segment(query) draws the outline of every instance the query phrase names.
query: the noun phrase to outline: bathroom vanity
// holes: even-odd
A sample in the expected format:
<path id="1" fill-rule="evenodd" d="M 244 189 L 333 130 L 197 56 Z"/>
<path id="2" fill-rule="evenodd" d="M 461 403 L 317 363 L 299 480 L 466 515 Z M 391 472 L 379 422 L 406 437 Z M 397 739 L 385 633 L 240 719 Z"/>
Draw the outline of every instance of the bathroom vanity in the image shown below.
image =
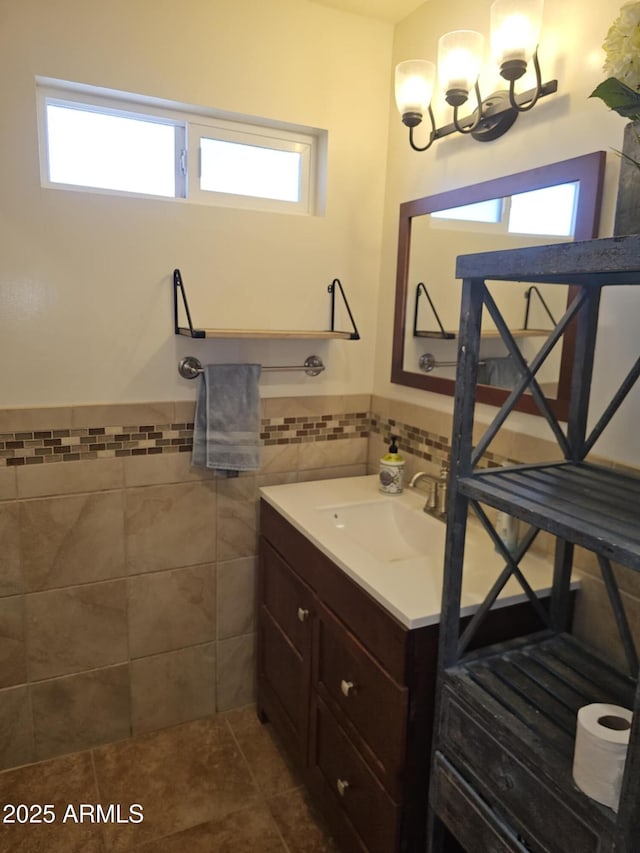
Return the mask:
<path id="1" fill-rule="evenodd" d="M 261 490 L 257 709 L 261 720 L 269 719 L 343 851 L 386 853 L 424 850 L 434 689 L 445 525 L 421 512 L 425 497 L 412 489 L 394 498 L 378 494 L 376 476 L 268 487 Z M 510 586 L 494 610 L 478 643 L 494 642 L 540 626 L 519 587 Z M 496 555 L 479 530 L 467 532 L 472 580 L 463 593 L 463 607 L 471 614 L 493 580 L 486 576 L 487 550 Z M 540 591 L 549 588 L 552 571 L 545 561 L 533 555 L 528 558 L 530 584 Z"/>

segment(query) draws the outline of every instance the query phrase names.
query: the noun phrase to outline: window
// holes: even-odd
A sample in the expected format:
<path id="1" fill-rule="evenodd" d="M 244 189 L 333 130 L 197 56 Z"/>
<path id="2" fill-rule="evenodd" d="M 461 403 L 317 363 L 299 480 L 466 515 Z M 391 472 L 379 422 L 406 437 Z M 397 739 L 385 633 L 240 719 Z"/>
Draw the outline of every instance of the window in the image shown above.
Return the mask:
<path id="1" fill-rule="evenodd" d="M 494 223 L 500 223 L 503 214 L 504 200 L 499 198 L 468 204 L 453 208 L 434 211 L 431 213 L 431 217 L 449 220 L 458 220 L 471 222 Z"/>
<path id="2" fill-rule="evenodd" d="M 79 106 L 49 101 L 46 106 L 48 178 L 51 183 L 172 197 L 176 196 L 176 130 L 180 129 L 172 125 L 129 115 L 101 112 Z"/>
<path id="3" fill-rule="evenodd" d="M 66 83 L 40 80 L 38 87 L 41 170 L 42 186 L 79 190 L 183 199 L 192 202 L 308 214 L 316 213 L 317 181 L 322 172 L 324 149 L 324 132 L 269 121 L 250 123 L 172 103 Z"/>
<path id="4" fill-rule="evenodd" d="M 574 232 L 575 218 L 579 187 L 579 182 L 571 182 L 522 193 L 512 196 L 508 229 L 510 233 L 572 237 Z"/>

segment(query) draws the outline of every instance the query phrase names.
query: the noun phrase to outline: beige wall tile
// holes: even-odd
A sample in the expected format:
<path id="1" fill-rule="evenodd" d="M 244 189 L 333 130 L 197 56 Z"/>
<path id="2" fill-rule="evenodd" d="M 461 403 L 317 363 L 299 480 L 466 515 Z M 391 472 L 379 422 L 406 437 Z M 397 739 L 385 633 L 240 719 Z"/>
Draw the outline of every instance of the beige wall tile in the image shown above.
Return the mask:
<path id="1" fill-rule="evenodd" d="M 217 638 L 222 639 L 255 632 L 256 600 L 256 575 L 257 559 L 253 557 L 219 563 L 217 567 Z"/>
<path id="2" fill-rule="evenodd" d="M 33 591 L 124 576 L 125 572 L 124 541 L 124 501 L 122 492 L 100 493 L 24 501 L 20 503 L 20 521 L 23 549 L 23 574 L 28 588 Z"/>
<path id="3" fill-rule="evenodd" d="M 28 663 L 30 680 L 44 679 L 118 663 L 128 660 L 126 581 L 120 580 L 31 594 L 27 597 Z"/>
<path id="4" fill-rule="evenodd" d="M 286 473 L 275 473 L 264 475 L 257 475 L 256 482 L 258 488 L 265 486 L 296 482 L 298 481 L 298 476 L 297 472 L 288 472 Z"/>
<path id="5" fill-rule="evenodd" d="M 554 441 L 542 439 L 518 433 L 514 435 L 512 451 L 514 458 L 523 463 L 536 463 L 561 459 L 561 454 L 557 445 Z"/>
<path id="6" fill-rule="evenodd" d="M 300 482 L 328 479 L 334 479 L 344 477 L 362 476 L 366 475 L 367 471 L 365 463 L 360 465 L 348 465 L 324 468 L 305 470 L 301 471 L 298 478 Z"/>
<path id="7" fill-rule="evenodd" d="M 261 447 L 261 457 L 260 474 L 264 475 L 276 473 L 297 471 L 298 466 L 299 448 L 300 444 L 285 444 L 281 445 L 272 445 Z"/>
<path id="8" fill-rule="evenodd" d="M 159 454 L 148 456 L 133 456 L 123 458 L 125 485 L 131 487 L 206 480 L 214 478 L 212 470 L 191 467 L 191 453 L 174 453 Z"/>
<path id="9" fill-rule="evenodd" d="M 0 501 L 14 499 L 17 495 L 17 484 L 16 471 L 15 467 L 0 467 Z"/>
<path id="10" fill-rule="evenodd" d="M 28 763 L 34 760 L 34 744 L 31 705 L 27 686 L 21 686 L 0 690 L 0 770 Z M 2 777 L 0 777 L 0 798 L 5 802 L 10 801 L 7 795 L 2 796 Z M 15 788 L 10 793 L 15 795 Z"/>
<path id="11" fill-rule="evenodd" d="M 19 509 L 17 503 L 6 503 L 0 505 L 0 596 L 11 595 L 24 591 L 25 586 L 21 568 L 22 563 L 19 518 Z"/>
<path id="12" fill-rule="evenodd" d="M 255 555 L 257 551 L 257 490 L 256 479 L 253 475 L 235 478 L 218 480 L 217 540 L 217 561 L 225 561 Z"/>
<path id="13" fill-rule="evenodd" d="M 0 409 L 0 433 L 55 429 L 67 429 L 71 427 L 71 407 L 44 407 L 43 408 L 11 409 Z"/>
<path id="14" fill-rule="evenodd" d="M 128 604 L 130 653 L 132 658 L 147 656 L 215 640 L 216 610 L 216 593 L 215 570 L 214 565 L 203 565 L 130 577 L 128 581 Z"/>
<path id="15" fill-rule="evenodd" d="M 16 471 L 18 497 L 25 498 L 117 489 L 124 485 L 123 462 L 122 458 L 68 462 L 59 462 L 34 466 L 21 466 Z"/>
<path id="16" fill-rule="evenodd" d="M 222 711 L 243 706 L 255 700 L 255 656 L 256 638 L 255 633 L 243 636 L 220 640 L 217 645 L 217 710 Z"/>
<path id="17" fill-rule="evenodd" d="M 203 645 L 146 658 L 142 658 L 131 662 L 132 727 L 134 734 L 151 731 L 206 716 L 215 712 L 215 673 L 216 643 Z"/>
<path id="18" fill-rule="evenodd" d="M 359 394 L 355 395 L 312 395 L 301 397 L 268 398 L 262 400 L 262 418 L 298 417 L 309 415 L 334 414 L 353 412 L 368 412 L 370 408 L 371 395 Z"/>
<path id="19" fill-rule="evenodd" d="M 15 596 L 0 600 L 0 688 L 26 683 L 27 678 L 25 648 L 24 603 L 23 596 Z"/>
<path id="20" fill-rule="evenodd" d="M 131 403 L 96 405 L 74 406 L 72 409 L 71 428 L 92 427 L 103 427 L 109 425 L 155 425 L 175 423 L 175 404 L 171 402 L 151 402 L 149 403 Z"/>
<path id="21" fill-rule="evenodd" d="M 345 439 L 307 443 L 300 445 L 299 470 L 315 469 L 358 464 L 366 465 L 367 457 L 367 438 L 350 438 Z"/>
<path id="22" fill-rule="evenodd" d="M 195 416 L 195 400 L 190 401 L 175 401 L 175 423 L 193 423 Z"/>
<path id="23" fill-rule="evenodd" d="M 576 637 L 597 650 L 613 665 L 625 669 L 626 665 L 622 643 L 619 637 L 606 590 L 601 580 L 590 575 L 582 574 L 581 585 L 576 601 L 573 630 Z M 640 600 L 623 592 L 621 596 L 636 646 L 640 648 Z"/>
<path id="24" fill-rule="evenodd" d="M 94 746 L 128 737 L 130 732 L 129 672 L 126 664 L 41 682 L 31 686 L 36 752 L 37 760 L 89 748 Z"/>
<path id="25" fill-rule="evenodd" d="M 216 487 L 214 481 L 198 482 L 130 489 L 126 490 L 126 549 L 129 572 L 133 574 L 150 571 L 214 562 L 216 558 Z"/>

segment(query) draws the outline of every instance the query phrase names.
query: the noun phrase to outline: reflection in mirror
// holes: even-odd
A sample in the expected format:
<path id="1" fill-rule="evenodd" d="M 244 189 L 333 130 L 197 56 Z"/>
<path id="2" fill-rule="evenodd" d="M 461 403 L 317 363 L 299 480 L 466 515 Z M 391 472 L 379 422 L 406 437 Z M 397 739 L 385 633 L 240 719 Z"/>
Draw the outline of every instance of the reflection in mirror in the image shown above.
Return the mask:
<path id="1" fill-rule="evenodd" d="M 391 382 L 453 395 L 461 289 L 461 281 L 454 278 L 457 255 L 587 239 L 597 236 L 600 202 L 605 155 L 603 151 L 401 204 Z M 574 295 L 568 288 L 551 285 L 533 286 L 510 282 L 493 282 L 488 286 L 527 362 L 534 356 Z M 478 401 L 500 405 L 516 377 L 505 347 L 490 317 L 483 317 L 480 378 L 484 385 L 478 388 Z M 562 347 L 557 346 L 537 377 L 558 417 L 566 417 L 573 336 L 568 332 Z M 533 401 L 525 398 L 519 407 L 529 412 L 539 413 Z"/>

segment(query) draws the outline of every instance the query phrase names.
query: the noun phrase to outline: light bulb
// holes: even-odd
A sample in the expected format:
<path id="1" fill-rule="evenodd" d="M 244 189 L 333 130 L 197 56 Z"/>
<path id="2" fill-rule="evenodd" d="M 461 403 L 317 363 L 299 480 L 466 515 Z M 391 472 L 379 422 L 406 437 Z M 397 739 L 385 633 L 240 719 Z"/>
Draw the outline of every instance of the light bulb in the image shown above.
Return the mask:
<path id="1" fill-rule="evenodd" d="M 524 74 L 527 64 L 533 55 L 539 42 L 542 20 L 543 0 L 495 0 L 491 8 L 491 44 L 493 56 L 500 67 L 501 74 L 509 79 L 516 79 Z"/>
<path id="2" fill-rule="evenodd" d="M 397 65 L 395 72 L 395 95 L 397 107 L 406 125 L 413 126 L 419 124 L 424 114 L 428 110 L 432 97 L 435 79 L 435 64 L 427 60 L 408 60 Z"/>
<path id="3" fill-rule="evenodd" d="M 469 92 L 475 85 L 481 69 L 484 45 L 484 39 L 481 33 L 469 30 L 460 30 L 445 34 L 440 38 L 438 48 L 438 74 L 440 83 L 447 94 L 447 101 L 453 105 L 459 105 L 465 101 Z"/>

